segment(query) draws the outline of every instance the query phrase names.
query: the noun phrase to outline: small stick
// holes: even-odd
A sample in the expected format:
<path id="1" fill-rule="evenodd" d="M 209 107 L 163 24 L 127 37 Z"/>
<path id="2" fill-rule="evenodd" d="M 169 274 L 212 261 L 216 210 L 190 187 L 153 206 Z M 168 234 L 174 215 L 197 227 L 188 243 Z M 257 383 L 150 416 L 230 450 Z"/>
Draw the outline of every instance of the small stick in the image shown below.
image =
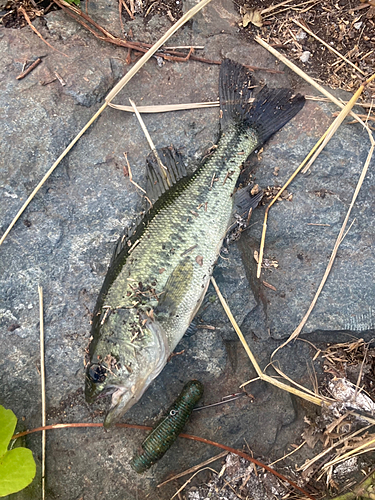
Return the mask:
<path id="1" fill-rule="evenodd" d="M 190 46 L 178 46 L 168 47 L 164 47 L 164 50 L 168 51 L 169 50 L 190 49 L 199 50 L 203 50 L 204 48 L 204 46 L 192 46 L 188 45 Z"/>
<path id="2" fill-rule="evenodd" d="M 136 106 L 134 102 L 130 99 L 129 100 L 129 101 L 134 111 L 143 131 L 151 149 L 156 159 L 160 169 L 164 176 L 169 187 L 171 186 L 170 181 L 167 175 L 166 171 L 167 169 L 163 164 L 159 156 L 155 146 L 149 133 L 139 112 L 138 111 Z"/>
<path id="3" fill-rule="evenodd" d="M 166 32 L 164 36 L 159 39 L 152 47 L 149 51 L 144 54 L 141 59 L 137 61 L 127 74 L 120 80 L 106 97 L 106 102 L 112 100 L 128 82 L 138 71 L 153 55 L 174 33 L 198 12 L 212 0 L 202 0 L 197 4 L 185 14 Z"/>
<path id="4" fill-rule="evenodd" d="M 42 61 L 42 59 L 41 58 L 37 58 L 29 67 L 16 77 L 16 80 L 18 80 L 22 79 L 28 74 L 36 68 Z"/>
<path id="5" fill-rule="evenodd" d="M 125 0 L 120 0 L 119 5 L 123 5 L 131 19 L 134 20 L 134 16 L 128 7 Z M 121 22 L 122 24 L 122 19 Z"/>
<path id="6" fill-rule="evenodd" d="M 66 82 L 64 80 L 59 74 L 56 70 L 54 73 L 59 82 L 60 82 L 61 86 L 66 86 Z"/>
<path id="7" fill-rule="evenodd" d="M 43 42 L 47 45 L 53 50 L 54 50 L 63 55 L 66 57 L 68 57 L 66 54 L 56 49 L 46 41 L 36 28 L 34 26 L 31 22 L 31 21 L 25 9 L 22 6 L 17 9 L 24 15 L 25 19 L 31 28 Z"/>
<path id="8" fill-rule="evenodd" d="M 39 311 L 40 333 L 40 362 L 41 382 L 42 404 L 42 427 L 46 427 L 46 410 L 45 387 L 45 364 L 44 357 L 45 359 L 44 350 L 44 329 L 43 306 L 43 290 L 41 286 L 38 286 L 39 300 Z M 45 498 L 45 466 L 46 444 L 46 432 L 44 429 L 42 432 L 42 500 L 46 499 Z"/>
<path id="9" fill-rule="evenodd" d="M 347 63 L 351 65 L 354 69 L 358 71 L 363 75 L 365 76 L 366 74 L 364 71 L 359 68 L 339 52 L 316 35 L 305 25 L 302 24 L 298 21 L 294 19 L 293 18 L 293 22 L 302 29 L 317 40 L 332 52 L 334 53 L 343 60 Z"/>
<path id="10" fill-rule="evenodd" d="M 145 190 L 136 183 L 133 179 L 132 173 L 129 161 L 128 160 L 127 154 L 126 152 L 122 153 L 124 154 L 127 164 L 127 166 L 129 174 L 129 178 L 130 182 L 136 186 L 138 188 L 145 194 L 147 194 Z M 152 204 L 151 205 L 152 207 Z"/>
<path id="11" fill-rule="evenodd" d="M 171 481 L 182 477 L 188 474 L 193 473 L 199 469 L 208 465 L 213 462 L 226 456 L 228 453 L 227 451 L 223 451 L 217 455 L 212 457 L 209 459 L 178 474 L 177 474 L 163 482 L 157 485 L 157 489 L 163 486 Z"/>

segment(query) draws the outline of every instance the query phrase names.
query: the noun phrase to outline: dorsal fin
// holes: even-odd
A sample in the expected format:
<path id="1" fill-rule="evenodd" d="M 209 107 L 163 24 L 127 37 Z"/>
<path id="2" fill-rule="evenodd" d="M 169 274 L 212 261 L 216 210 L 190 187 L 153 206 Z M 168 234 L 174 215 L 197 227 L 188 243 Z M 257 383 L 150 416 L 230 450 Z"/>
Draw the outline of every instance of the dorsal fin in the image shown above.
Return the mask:
<path id="1" fill-rule="evenodd" d="M 146 189 L 147 195 L 153 204 L 167 191 L 181 179 L 187 176 L 187 172 L 181 155 L 177 151 L 174 147 L 165 147 L 156 150 L 165 169 L 160 166 L 153 152 L 148 155 L 146 160 L 147 166 L 147 185 Z"/>
<path id="2" fill-rule="evenodd" d="M 173 147 L 164 147 L 157 150 L 160 159 L 166 170 L 162 172 L 153 152 L 146 157 L 147 196 L 154 205 L 158 199 L 181 179 L 187 176 L 186 169 L 181 154 Z M 110 267 L 115 266 L 115 262 L 119 257 L 123 258 L 124 254 L 129 252 L 132 246 L 136 243 L 139 226 L 148 222 L 148 213 L 152 207 L 148 203 L 148 207 L 136 218 L 131 227 L 127 227 L 117 241 L 110 263 Z"/>

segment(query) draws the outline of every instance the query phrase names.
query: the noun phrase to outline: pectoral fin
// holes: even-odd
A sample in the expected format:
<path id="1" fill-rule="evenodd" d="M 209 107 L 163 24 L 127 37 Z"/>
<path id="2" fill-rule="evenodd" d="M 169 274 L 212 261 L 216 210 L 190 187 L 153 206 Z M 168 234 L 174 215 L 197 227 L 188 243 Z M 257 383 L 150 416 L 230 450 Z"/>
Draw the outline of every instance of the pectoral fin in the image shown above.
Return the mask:
<path id="1" fill-rule="evenodd" d="M 193 264 L 190 258 L 188 257 L 181 261 L 174 270 L 168 279 L 163 292 L 160 298 L 158 305 L 155 310 L 156 316 L 169 317 L 174 315 L 188 292 L 193 276 Z"/>

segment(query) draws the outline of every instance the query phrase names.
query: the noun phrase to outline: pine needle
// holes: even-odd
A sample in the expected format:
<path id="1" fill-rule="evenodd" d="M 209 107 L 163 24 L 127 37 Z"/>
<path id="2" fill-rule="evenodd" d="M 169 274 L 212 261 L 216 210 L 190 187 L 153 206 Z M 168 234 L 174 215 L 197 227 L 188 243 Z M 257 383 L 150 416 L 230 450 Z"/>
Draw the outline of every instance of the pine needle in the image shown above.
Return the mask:
<path id="1" fill-rule="evenodd" d="M 307 26 L 302 24 L 298 21 L 294 19 L 293 18 L 293 22 L 302 29 L 317 40 L 323 45 L 343 60 L 348 64 L 352 66 L 355 70 L 360 72 L 363 76 L 366 73 L 359 68 L 330 45 L 320 38 L 310 30 Z"/>

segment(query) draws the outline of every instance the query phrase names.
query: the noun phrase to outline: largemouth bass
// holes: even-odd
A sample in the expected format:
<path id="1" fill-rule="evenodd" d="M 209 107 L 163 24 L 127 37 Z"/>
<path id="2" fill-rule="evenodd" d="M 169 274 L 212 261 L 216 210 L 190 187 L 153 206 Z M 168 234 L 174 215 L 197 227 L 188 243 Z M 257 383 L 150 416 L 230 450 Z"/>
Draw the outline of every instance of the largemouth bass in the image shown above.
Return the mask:
<path id="1" fill-rule="evenodd" d="M 230 60 L 224 60 L 221 66 L 219 81 L 221 136 L 214 154 L 191 176 L 187 176 L 182 159 L 175 150 L 166 148 L 161 151 L 161 159 L 167 169 L 160 168 L 151 156 L 148 162 L 148 195 L 155 204 L 134 231 L 125 234 L 118 243 L 96 305 L 92 323 L 92 340 L 89 350 L 90 361 L 87 367 L 85 392 L 87 401 L 92 402 L 100 394 L 113 390 L 111 406 L 103 424 L 108 428 L 139 400 L 151 382 L 160 372 L 192 321 L 202 302 L 225 235 L 230 224 L 233 208 L 233 194 L 243 161 L 295 115 L 304 106 L 304 98 L 300 95 L 293 96 L 291 90 L 262 88 L 253 103 L 249 104 L 254 86 L 249 72 L 242 66 Z"/>

